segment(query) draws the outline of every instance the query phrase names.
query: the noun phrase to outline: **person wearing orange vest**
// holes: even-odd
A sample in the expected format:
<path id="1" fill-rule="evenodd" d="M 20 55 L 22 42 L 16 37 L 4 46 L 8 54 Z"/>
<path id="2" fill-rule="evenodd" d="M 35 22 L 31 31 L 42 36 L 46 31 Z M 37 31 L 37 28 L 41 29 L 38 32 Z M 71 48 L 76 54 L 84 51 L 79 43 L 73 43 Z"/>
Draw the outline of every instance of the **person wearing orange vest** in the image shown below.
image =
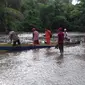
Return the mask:
<path id="1" fill-rule="evenodd" d="M 45 29 L 45 38 L 46 44 L 50 44 L 51 36 L 52 34 L 50 30 L 46 28 Z"/>

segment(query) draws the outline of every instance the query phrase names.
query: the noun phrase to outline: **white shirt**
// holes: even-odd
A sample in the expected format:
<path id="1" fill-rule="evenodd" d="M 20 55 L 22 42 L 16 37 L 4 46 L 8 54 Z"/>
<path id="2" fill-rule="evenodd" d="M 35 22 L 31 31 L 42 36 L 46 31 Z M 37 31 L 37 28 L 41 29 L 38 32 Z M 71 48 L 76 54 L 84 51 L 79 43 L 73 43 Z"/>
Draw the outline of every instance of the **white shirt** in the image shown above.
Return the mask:
<path id="1" fill-rule="evenodd" d="M 18 40 L 19 38 L 16 32 L 14 31 L 10 31 L 9 34 L 9 38 L 14 41 Z"/>
<path id="2" fill-rule="evenodd" d="M 67 38 L 68 36 L 67 32 L 64 32 L 64 38 Z"/>

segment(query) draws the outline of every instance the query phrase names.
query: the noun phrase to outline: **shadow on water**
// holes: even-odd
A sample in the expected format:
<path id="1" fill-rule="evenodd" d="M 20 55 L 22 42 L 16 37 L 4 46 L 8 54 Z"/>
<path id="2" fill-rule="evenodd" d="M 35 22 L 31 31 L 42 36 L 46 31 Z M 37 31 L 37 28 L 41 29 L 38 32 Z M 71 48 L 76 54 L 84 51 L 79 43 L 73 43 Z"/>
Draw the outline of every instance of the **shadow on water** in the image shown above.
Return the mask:
<path id="1" fill-rule="evenodd" d="M 64 62 L 64 55 L 62 54 L 60 54 L 59 57 L 56 57 L 57 62 L 56 63 L 60 65 L 61 64 Z"/>
<path id="2" fill-rule="evenodd" d="M 53 51 L 55 49 L 47 48 L 46 49 L 45 55 L 47 55 L 44 57 L 48 57 L 53 56 L 57 54 L 57 52 Z"/>

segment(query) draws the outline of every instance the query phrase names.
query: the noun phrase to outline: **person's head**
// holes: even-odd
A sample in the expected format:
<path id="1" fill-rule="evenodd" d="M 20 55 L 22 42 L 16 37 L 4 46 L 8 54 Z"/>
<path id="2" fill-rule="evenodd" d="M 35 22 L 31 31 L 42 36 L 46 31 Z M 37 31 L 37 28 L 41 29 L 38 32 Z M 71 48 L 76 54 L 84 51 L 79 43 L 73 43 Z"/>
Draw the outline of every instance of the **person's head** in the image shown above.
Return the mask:
<path id="1" fill-rule="evenodd" d="M 37 28 L 32 28 L 32 31 L 35 31 L 36 29 Z"/>
<path id="2" fill-rule="evenodd" d="M 65 28 L 64 31 L 65 32 L 68 30 Z"/>
<path id="3" fill-rule="evenodd" d="M 58 30 L 58 32 L 62 32 L 63 30 L 61 26 Z"/>
<path id="4" fill-rule="evenodd" d="M 45 28 L 45 31 L 50 30 L 49 28 Z"/>

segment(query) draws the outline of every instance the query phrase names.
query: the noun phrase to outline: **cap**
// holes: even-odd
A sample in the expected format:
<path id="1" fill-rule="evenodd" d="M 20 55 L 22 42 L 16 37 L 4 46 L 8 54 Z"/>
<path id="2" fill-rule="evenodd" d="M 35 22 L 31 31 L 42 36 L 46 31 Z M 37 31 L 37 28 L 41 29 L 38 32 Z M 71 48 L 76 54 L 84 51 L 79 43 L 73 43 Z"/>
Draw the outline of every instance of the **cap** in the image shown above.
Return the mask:
<path id="1" fill-rule="evenodd" d="M 33 28 L 32 27 L 32 31 L 35 31 L 37 29 Z"/>
<path id="2" fill-rule="evenodd" d="M 58 30 L 58 31 L 62 31 L 62 30 L 61 26 Z"/>

